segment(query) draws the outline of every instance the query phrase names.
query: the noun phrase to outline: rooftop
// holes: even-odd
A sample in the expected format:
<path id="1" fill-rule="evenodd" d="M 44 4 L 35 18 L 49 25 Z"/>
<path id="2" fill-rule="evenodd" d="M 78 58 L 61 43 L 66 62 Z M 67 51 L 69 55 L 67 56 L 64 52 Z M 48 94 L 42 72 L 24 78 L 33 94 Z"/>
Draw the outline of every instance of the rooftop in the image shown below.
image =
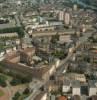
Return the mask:
<path id="1" fill-rule="evenodd" d="M 25 48 L 21 50 L 21 52 L 26 53 L 27 53 L 35 51 L 35 48 L 30 47 L 32 48 L 28 47 L 30 48 Z"/>
<path id="2" fill-rule="evenodd" d="M 42 65 L 42 67 L 41 68 L 37 68 L 33 69 L 33 76 L 37 77 L 38 78 L 42 78 L 43 75 L 49 71 L 50 67 L 47 66 L 49 65 Z"/>
<path id="3" fill-rule="evenodd" d="M 74 95 L 72 98 L 72 100 L 81 100 L 79 95 Z"/>
<path id="4" fill-rule="evenodd" d="M 69 80 L 64 80 L 63 85 L 67 86 L 71 84 Z"/>
<path id="5" fill-rule="evenodd" d="M 91 100 L 97 100 L 97 95 L 93 95 L 91 98 Z"/>
<path id="6" fill-rule="evenodd" d="M 77 81 L 72 81 L 71 83 L 73 88 L 80 88 L 80 82 L 76 80 Z"/>
<path id="7" fill-rule="evenodd" d="M 89 87 L 94 88 L 96 87 L 95 81 L 89 81 L 88 83 Z"/>
<path id="8" fill-rule="evenodd" d="M 60 98 L 59 96 L 57 100 L 67 100 L 67 97 L 63 96 L 60 96 Z"/>

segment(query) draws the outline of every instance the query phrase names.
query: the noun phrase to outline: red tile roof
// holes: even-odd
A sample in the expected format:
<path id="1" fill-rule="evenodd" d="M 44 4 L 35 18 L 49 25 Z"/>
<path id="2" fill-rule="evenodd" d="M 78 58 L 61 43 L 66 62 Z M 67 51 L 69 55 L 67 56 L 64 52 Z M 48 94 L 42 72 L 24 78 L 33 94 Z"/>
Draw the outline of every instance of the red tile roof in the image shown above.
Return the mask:
<path id="1" fill-rule="evenodd" d="M 59 99 L 57 100 L 67 100 L 67 97 L 63 96 L 61 96 L 57 98 Z"/>

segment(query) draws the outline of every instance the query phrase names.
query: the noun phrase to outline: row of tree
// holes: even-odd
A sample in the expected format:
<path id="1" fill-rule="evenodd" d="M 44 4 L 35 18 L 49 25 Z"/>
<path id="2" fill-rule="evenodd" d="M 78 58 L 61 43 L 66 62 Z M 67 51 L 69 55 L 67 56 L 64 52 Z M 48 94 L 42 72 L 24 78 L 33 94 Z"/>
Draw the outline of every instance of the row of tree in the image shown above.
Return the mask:
<path id="1" fill-rule="evenodd" d="M 15 28 L 10 28 L 2 29 L 1 28 L 0 33 L 8 33 L 17 32 L 19 36 L 19 38 L 20 38 L 24 37 L 24 33 L 25 35 L 23 28 L 21 27 L 13 27 Z"/>

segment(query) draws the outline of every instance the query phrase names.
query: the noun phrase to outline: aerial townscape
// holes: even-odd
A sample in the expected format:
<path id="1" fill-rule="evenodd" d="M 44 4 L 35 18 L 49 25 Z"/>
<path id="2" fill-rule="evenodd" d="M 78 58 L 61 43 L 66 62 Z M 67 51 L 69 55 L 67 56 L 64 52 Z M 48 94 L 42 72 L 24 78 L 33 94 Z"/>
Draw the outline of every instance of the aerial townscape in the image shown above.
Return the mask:
<path id="1" fill-rule="evenodd" d="M 0 100 L 97 100 L 97 0 L 0 0 Z"/>

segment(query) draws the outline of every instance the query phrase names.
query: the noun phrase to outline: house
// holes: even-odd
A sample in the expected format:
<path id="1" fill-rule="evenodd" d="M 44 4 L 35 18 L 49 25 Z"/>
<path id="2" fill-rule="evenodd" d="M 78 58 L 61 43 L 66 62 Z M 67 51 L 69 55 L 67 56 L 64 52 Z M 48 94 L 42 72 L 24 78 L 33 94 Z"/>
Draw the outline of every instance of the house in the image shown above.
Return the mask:
<path id="1" fill-rule="evenodd" d="M 62 88 L 62 92 L 65 93 L 69 92 L 71 87 L 71 84 L 69 80 L 64 80 Z"/>
<path id="2" fill-rule="evenodd" d="M 80 82 L 78 81 L 72 81 L 71 85 L 72 83 L 72 95 L 81 95 L 81 91 Z"/>
<path id="3" fill-rule="evenodd" d="M 61 96 L 56 99 L 58 100 L 67 100 L 67 97 L 63 96 Z"/>

